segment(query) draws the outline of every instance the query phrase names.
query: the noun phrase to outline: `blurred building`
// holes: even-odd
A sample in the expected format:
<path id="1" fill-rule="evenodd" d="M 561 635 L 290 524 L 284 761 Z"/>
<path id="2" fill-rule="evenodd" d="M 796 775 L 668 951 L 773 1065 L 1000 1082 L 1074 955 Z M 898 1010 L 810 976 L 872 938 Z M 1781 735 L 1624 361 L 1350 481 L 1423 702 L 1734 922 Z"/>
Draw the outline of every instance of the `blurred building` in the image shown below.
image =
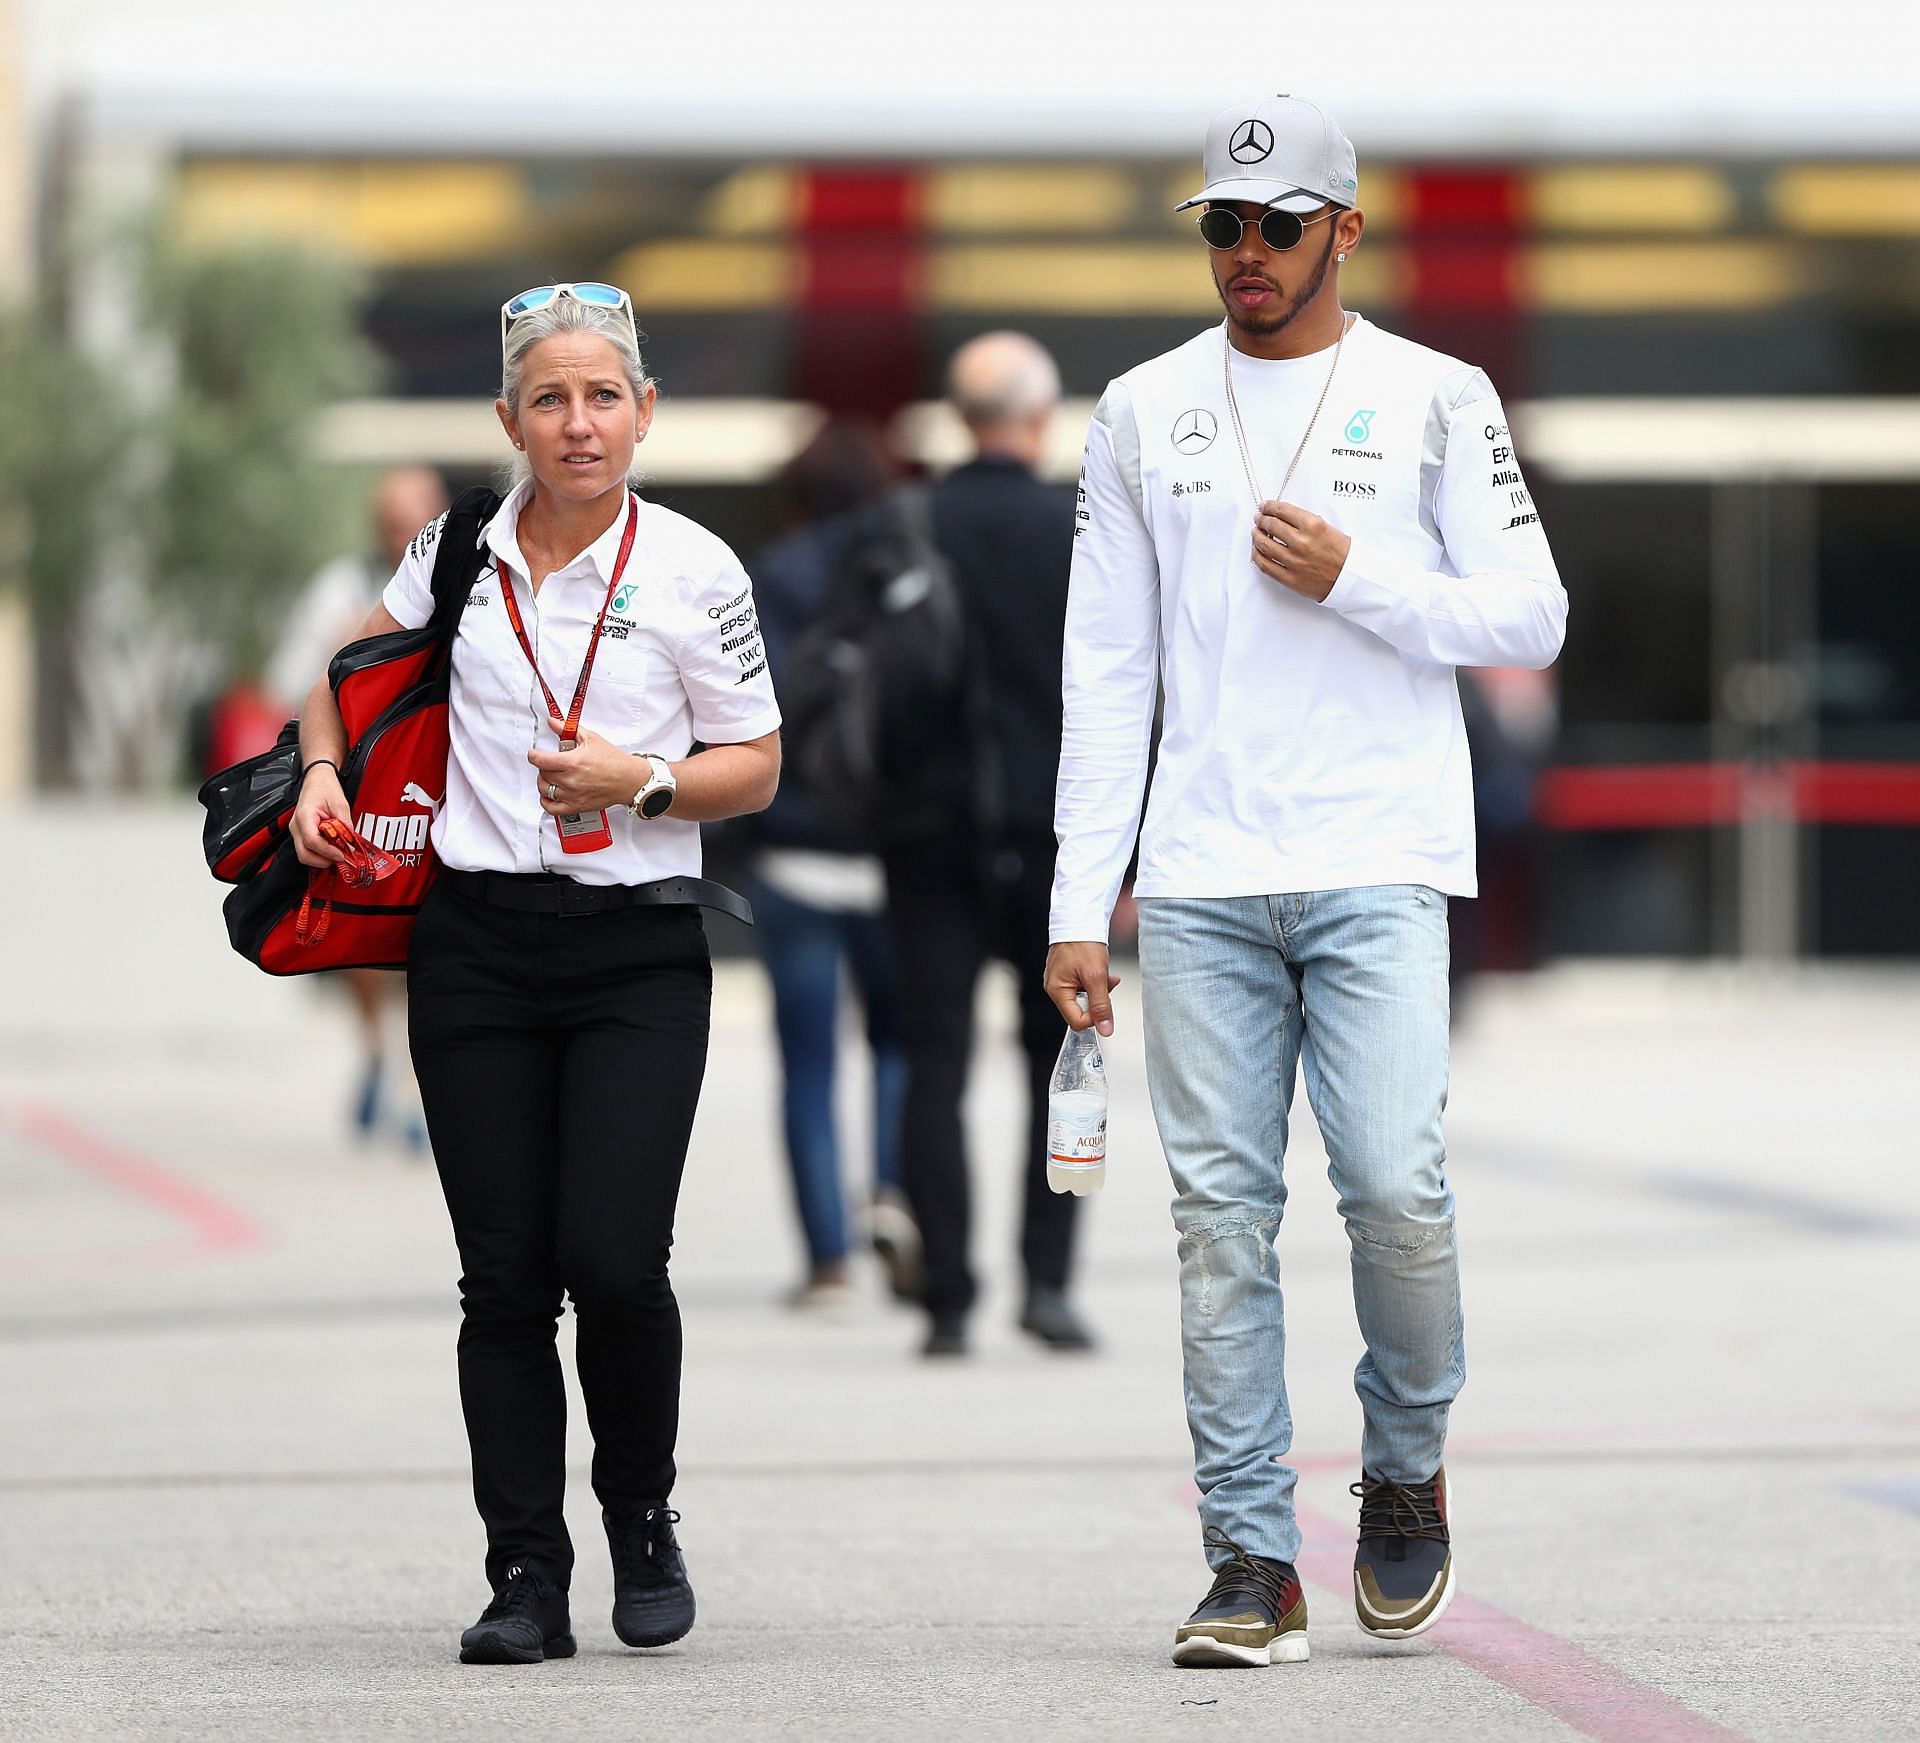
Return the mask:
<path id="1" fill-rule="evenodd" d="M 1559 684 L 1559 751 L 1540 789 L 1542 922 L 1549 951 L 1753 955 L 1920 953 L 1920 912 L 1898 900 L 1920 842 L 1920 533 L 1903 510 L 1920 469 L 1920 127 L 1908 116 L 1907 156 L 1699 150 L 1649 156 L 1644 135 L 1614 150 L 1541 125 L 1532 139 L 1446 134 L 1471 159 L 1415 150 L 1418 120 L 1399 126 L 1384 156 L 1357 121 L 1368 237 L 1344 275 L 1348 301 L 1391 328 L 1484 364 L 1500 387 L 1575 607 Z M 765 117 L 740 117 L 737 153 L 716 121 L 673 151 L 570 136 L 534 151 L 460 150 L 393 117 L 283 126 L 258 102 L 244 122 L 202 127 L 179 105 L 131 124 L 97 109 L 68 138 L 76 152 L 137 135 L 164 171 L 169 217 L 192 237 L 277 233 L 336 245 L 374 270 L 371 330 L 391 369 L 385 398 L 337 407 L 320 436 L 333 454 L 367 462 L 430 461 L 463 483 L 496 463 L 497 305 L 516 290 L 557 277 L 605 277 L 632 291 L 667 400 L 646 450 L 658 495 L 750 549 L 768 533 L 765 483 L 829 410 L 900 417 L 907 446 L 932 460 L 954 448 L 934 401 L 943 359 L 967 336 L 1000 325 L 1032 331 L 1059 359 L 1070 397 L 1055 469 L 1073 473 L 1084 412 L 1109 377 L 1219 317 L 1191 219 L 1171 209 L 1192 187 L 1202 109 L 1186 120 L 1195 148 L 1172 150 L 1164 111 L 1131 155 L 1118 128 L 1062 152 L 1057 124 L 1034 122 L 1030 156 L 1003 117 L 993 156 L 967 138 L 942 151 L 919 129 L 911 159 L 780 155 Z"/>

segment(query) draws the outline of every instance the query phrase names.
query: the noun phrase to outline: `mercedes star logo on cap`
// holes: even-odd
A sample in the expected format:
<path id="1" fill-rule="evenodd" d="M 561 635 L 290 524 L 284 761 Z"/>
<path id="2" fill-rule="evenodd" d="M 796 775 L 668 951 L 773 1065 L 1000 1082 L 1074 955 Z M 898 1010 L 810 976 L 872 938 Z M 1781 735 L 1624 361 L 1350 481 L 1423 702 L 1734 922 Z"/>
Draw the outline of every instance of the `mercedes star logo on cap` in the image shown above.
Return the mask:
<path id="1" fill-rule="evenodd" d="M 1262 161 L 1270 155 L 1274 147 L 1274 135 L 1271 128 L 1257 118 L 1250 118 L 1236 130 L 1229 147 L 1230 155 L 1235 162 L 1245 164 Z"/>
<path id="2" fill-rule="evenodd" d="M 1172 443 L 1181 454 L 1199 453 L 1211 445 L 1217 434 L 1217 421 L 1213 414 L 1203 408 L 1193 408 L 1184 413 L 1177 419 L 1172 432 Z"/>

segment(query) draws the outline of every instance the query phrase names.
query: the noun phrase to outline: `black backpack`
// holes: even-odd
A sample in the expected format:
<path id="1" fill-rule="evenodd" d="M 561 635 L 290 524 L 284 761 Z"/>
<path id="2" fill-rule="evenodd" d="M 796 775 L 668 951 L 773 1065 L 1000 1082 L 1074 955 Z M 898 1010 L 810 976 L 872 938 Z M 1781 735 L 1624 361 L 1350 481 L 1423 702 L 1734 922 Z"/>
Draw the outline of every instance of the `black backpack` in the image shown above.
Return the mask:
<path id="1" fill-rule="evenodd" d="M 921 838 L 978 816 L 978 687 L 960 586 L 932 539 L 930 496 L 924 487 L 908 487 L 849 517 L 836 542 L 835 570 L 819 617 L 798 637 L 780 677 L 786 771 L 835 822 L 880 844 Z"/>

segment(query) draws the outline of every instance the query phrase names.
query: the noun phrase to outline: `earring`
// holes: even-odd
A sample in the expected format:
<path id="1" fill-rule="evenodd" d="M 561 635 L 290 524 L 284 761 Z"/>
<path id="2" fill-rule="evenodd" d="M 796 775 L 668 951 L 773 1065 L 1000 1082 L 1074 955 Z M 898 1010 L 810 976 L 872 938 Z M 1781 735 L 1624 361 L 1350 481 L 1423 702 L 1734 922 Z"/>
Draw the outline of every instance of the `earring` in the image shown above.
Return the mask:
<path id="1" fill-rule="evenodd" d="M 1344 251 L 1337 254 L 1337 260 L 1340 262 L 1344 262 L 1348 257 Z"/>

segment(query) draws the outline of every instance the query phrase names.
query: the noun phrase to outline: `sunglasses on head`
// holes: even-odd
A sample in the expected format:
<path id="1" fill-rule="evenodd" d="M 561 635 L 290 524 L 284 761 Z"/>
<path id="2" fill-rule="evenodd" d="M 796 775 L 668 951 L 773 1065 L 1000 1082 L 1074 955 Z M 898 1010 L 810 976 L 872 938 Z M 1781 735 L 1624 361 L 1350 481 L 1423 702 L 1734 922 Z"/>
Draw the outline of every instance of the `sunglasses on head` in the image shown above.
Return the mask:
<path id="1" fill-rule="evenodd" d="M 1264 209 L 1256 220 L 1245 219 L 1231 209 L 1212 205 L 1198 215 L 1197 224 L 1202 239 L 1214 250 L 1225 251 L 1239 247 L 1246 224 L 1257 223 L 1262 242 L 1270 250 L 1283 252 L 1298 246 L 1306 227 L 1336 215 L 1341 208 L 1335 207 L 1304 220 L 1296 213 L 1273 208 Z"/>
<path id="2" fill-rule="evenodd" d="M 550 306 L 563 297 L 596 307 L 619 309 L 625 314 L 637 350 L 638 336 L 631 299 L 625 291 L 609 284 L 589 281 L 545 285 L 532 288 L 510 299 L 501 306 L 501 340 L 504 353 L 510 329 L 518 319 Z"/>

